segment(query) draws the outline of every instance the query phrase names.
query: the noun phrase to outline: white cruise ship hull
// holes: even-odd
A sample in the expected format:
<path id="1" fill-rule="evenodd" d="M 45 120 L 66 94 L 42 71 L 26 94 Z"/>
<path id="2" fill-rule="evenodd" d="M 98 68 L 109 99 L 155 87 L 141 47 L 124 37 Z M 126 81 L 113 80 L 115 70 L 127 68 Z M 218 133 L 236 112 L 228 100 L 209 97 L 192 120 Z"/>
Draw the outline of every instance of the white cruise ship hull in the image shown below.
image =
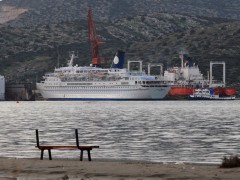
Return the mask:
<path id="1" fill-rule="evenodd" d="M 100 87 L 94 86 L 96 87 L 76 87 L 72 88 L 68 87 L 61 86 L 63 87 L 45 87 L 43 83 L 37 83 L 37 88 L 39 92 L 43 97 L 44 99 L 49 100 L 159 100 L 164 98 L 167 94 L 169 90 L 169 86 L 153 87 L 142 87 L 141 85 L 137 86 L 131 86 L 123 87 L 125 86 Z"/>

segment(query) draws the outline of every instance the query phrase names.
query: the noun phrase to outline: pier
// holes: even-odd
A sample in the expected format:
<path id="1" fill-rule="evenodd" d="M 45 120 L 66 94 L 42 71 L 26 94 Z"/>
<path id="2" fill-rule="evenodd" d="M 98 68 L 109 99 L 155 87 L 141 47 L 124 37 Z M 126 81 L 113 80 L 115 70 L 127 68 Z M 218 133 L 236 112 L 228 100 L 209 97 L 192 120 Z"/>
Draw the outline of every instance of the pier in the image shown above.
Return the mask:
<path id="1" fill-rule="evenodd" d="M 31 83 L 6 83 L 6 87 L 5 100 L 12 101 L 20 101 L 18 100 L 27 101 L 34 101 L 35 99 L 35 84 Z"/>

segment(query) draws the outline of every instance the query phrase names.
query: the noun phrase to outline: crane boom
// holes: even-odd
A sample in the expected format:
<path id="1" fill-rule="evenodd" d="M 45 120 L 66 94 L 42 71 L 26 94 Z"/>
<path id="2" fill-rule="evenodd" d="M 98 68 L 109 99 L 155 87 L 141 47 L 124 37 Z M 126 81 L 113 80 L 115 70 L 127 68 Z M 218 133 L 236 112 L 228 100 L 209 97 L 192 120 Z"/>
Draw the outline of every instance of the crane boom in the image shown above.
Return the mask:
<path id="1" fill-rule="evenodd" d="M 101 59 L 99 53 L 99 49 L 100 39 L 97 35 L 96 33 L 96 29 L 94 24 L 92 16 L 92 12 L 91 8 L 89 8 L 88 13 L 88 36 L 90 43 L 91 41 L 92 55 L 92 65 L 95 66 L 100 66 L 101 64 Z"/>

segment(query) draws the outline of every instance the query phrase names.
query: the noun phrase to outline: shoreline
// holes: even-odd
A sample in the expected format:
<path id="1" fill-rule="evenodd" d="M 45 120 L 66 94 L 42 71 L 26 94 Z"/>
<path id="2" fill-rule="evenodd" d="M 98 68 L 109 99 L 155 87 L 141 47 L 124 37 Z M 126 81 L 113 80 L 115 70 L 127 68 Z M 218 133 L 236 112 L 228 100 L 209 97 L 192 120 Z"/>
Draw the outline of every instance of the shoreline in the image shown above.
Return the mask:
<path id="1" fill-rule="evenodd" d="M 51 161 L 47 159 L 41 160 L 37 158 L 14 158 L 0 157 L 0 179 L 104 179 L 108 180 L 113 179 L 153 179 L 191 179 L 195 180 L 210 179 L 222 179 L 234 180 L 239 178 L 240 168 L 219 168 L 220 164 L 196 163 L 181 163 L 183 162 L 175 163 L 165 163 L 149 162 L 130 160 L 126 160 L 94 159 L 90 162 L 85 159 L 82 162 L 77 159 L 55 159 Z"/>

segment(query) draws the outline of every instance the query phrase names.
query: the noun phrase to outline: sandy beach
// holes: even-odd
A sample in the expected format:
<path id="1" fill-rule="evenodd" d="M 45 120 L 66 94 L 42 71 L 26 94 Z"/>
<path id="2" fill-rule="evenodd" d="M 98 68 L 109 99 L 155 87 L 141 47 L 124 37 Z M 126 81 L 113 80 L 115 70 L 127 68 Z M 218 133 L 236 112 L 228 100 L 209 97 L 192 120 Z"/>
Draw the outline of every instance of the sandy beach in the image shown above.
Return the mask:
<path id="1" fill-rule="evenodd" d="M 229 180 L 234 180 L 239 179 L 240 173 L 240 168 L 233 168 L 227 169 L 219 168 L 219 165 L 207 164 L 196 164 L 174 163 L 157 163 L 133 161 L 126 161 L 94 160 L 90 162 L 86 161 L 80 161 L 72 159 L 56 159 L 51 161 L 47 160 L 31 159 L 4 158 L 0 158 L 0 179 L 48 179 L 119 179 L 135 179 L 139 180 L 144 179 L 150 179 L 173 180 L 181 179 L 204 180 L 220 180 L 224 179 Z"/>

